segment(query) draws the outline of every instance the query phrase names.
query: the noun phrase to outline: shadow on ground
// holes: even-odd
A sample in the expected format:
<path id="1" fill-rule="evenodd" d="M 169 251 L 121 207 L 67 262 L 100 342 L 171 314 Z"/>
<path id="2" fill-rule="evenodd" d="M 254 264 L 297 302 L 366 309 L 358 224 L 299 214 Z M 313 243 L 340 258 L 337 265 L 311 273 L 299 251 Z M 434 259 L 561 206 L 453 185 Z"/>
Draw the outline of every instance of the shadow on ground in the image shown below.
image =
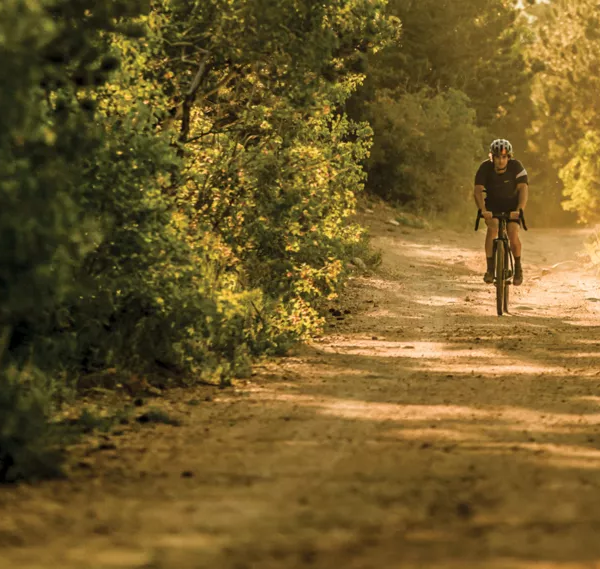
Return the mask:
<path id="1" fill-rule="evenodd" d="M 0 545 L 9 567 L 200 569 L 311 568 L 322 569 L 463 568 L 572 569 L 600 567 L 600 376 L 597 366 L 600 343 L 593 286 L 583 274 L 542 274 L 539 266 L 531 262 L 530 279 L 514 296 L 514 315 L 498 319 L 493 312 L 493 289 L 480 284 L 480 253 L 472 246 L 460 247 L 462 237 L 430 244 L 425 237 L 384 235 L 379 242 L 385 247 L 383 268 L 376 276 L 355 278 L 343 305 L 352 313 L 343 320 L 332 319 L 327 334 L 292 357 L 258 367 L 254 377 L 229 391 L 177 391 L 163 405 L 183 420 L 183 427 L 127 428 L 74 451 L 71 480 L 0 491 Z M 547 248 L 556 242 L 542 234 L 530 249 L 552 258 Z"/>

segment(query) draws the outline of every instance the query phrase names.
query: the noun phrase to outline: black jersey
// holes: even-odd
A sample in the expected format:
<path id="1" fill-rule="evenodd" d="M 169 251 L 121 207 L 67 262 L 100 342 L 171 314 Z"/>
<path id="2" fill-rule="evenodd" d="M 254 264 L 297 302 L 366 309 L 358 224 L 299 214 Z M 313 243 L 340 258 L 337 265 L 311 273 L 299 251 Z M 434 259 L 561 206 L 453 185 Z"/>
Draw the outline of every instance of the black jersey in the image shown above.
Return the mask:
<path id="1" fill-rule="evenodd" d="M 518 198 L 517 185 L 523 183 L 528 184 L 528 177 L 527 172 L 520 161 L 510 159 L 507 164 L 507 167 L 504 173 L 500 174 L 496 173 L 493 162 L 489 159 L 481 164 L 475 176 L 475 185 L 479 185 L 484 186 L 486 194 L 485 202 L 487 210 L 494 211 L 511 211 L 515 210 L 518 204 Z"/>

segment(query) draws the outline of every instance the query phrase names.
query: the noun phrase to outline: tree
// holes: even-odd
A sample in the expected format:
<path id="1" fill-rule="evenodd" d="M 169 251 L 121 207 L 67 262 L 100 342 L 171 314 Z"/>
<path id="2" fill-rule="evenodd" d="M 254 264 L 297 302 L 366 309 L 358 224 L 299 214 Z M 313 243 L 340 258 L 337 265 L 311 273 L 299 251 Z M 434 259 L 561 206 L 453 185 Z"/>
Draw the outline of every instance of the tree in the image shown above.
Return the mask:
<path id="1" fill-rule="evenodd" d="M 591 160 L 600 130 L 600 121 L 595 110 L 600 81 L 597 74 L 600 67 L 599 47 L 600 43 L 600 15 L 596 1 L 555 0 L 549 4 L 537 5 L 533 9 L 537 39 L 531 51 L 533 61 L 540 71 L 532 93 L 537 115 L 532 127 L 532 135 L 537 152 L 548 172 L 548 185 L 557 188 L 554 199 L 558 205 L 562 185 L 556 177 L 557 171 L 564 188 L 566 210 L 576 212 L 582 222 L 595 218 L 590 207 L 598 198 L 600 190 L 595 160 Z"/>
<path id="2" fill-rule="evenodd" d="M 365 177 L 360 164 L 365 159 L 371 135 L 368 125 L 351 122 L 343 111 L 344 102 L 361 80 L 365 56 L 395 34 L 395 21 L 383 15 L 385 0 L 286 0 L 118 1 L 91 6 L 78 0 L 8 0 L 0 5 L 0 57 L 7 62 L 0 71 L 0 100 L 5 110 L 0 121 L 0 232 L 4 246 L 0 258 L 0 389 L 6 396 L 0 405 L 14 410 L 0 417 L 0 479 L 23 475 L 23 464 L 45 464 L 39 447 L 52 393 L 77 384 L 80 375 L 115 367 L 122 373 L 168 374 L 171 380 L 228 382 L 233 376 L 247 373 L 252 356 L 286 349 L 293 341 L 318 331 L 320 304 L 337 293 L 347 273 L 344 261 L 365 244 L 359 227 L 348 222 Z M 23 422 L 33 429 L 18 433 Z"/>
<path id="3" fill-rule="evenodd" d="M 56 472 L 57 458 L 47 444 L 48 389 L 55 383 L 39 369 L 58 371 L 62 364 L 61 330 L 68 325 L 68 303 L 86 291 L 76 277 L 84 258 L 101 238 L 97 222 L 85 209 L 83 201 L 87 180 L 85 174 L 88 157 L 102 145 L 102 137 L 96 128 L 89 98 L 90 91 L 105 80 L 115 63 L 103 46 L 102 36 L 114 23 L 110 11 L 132 3 L 116 2 L 89 15 L 82 4 L 73 0 L 40 1 L 6 0 L 0 4 L 0 102 L 4 111 L 0 120 L 0 233 L 3 246 L 0 255 L 0 393 L 0 481 Z"/>
<path id="4" fill-rule="evenodd" d="M 374 159 L 368 163 L 370 190 L 404 204 L 419 208 L 425 202 L 431 210 L 447 210 L 447 184 L 454 188 L 471 186 L 475 164 L 485 156 L 485 150 L 492 137 L 500 136 L 512 139 L 517 149 L 525 149 L 525 132 L 530 114 L 529 92 L 530 72 L 523 52 L 526 36 L 517 9 L 503 0 L 454 2 L 447 0 L 392 0 L 388 11 L 402 21 L 402 36 L 399 44 L 388 47 L 370 58 L 366 84 L 352 100 L 349 109 L 353 117 L 366 118 L 375 125 Z M 402 106 L 413 109 L 416 115 L 403 118 L 405 125 L 415 124 L 404 133 L 384 132 L 397 120 L 387 115 L 396 114 Z M 435 140 L 444 140 L 453 145 L 445 153 L 430 154 L 419 167 L 411 161 L 428 145 L 436 145 Z M 436 121 L 436 114 L 451 102 L 454 109 L 450 114 L 455 117 L 462 116 L 466 123 L 458 125 L 451 120 Z M 454 173 L 447 182 L 435 182 L 440 187 L 436 195 L 429 184 L 425 190 L 416 180 L 443 180 L 449 171 Z M 466 197 L 464 192 L 458 192 L 455 207 Z M 412 171 L 412 180 L 399 174 Z M 425 171 L 415 174 L 420 167 L 426 167 Z M 418 98 L 423 104 L 414 105 Z"/>

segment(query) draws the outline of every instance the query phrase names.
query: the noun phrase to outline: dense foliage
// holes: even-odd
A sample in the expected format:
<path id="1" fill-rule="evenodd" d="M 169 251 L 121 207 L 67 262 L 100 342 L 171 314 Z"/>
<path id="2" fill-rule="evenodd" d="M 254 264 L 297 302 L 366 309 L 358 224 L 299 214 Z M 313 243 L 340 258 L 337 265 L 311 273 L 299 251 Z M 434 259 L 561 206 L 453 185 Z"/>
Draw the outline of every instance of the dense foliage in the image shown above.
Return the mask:
<path id="1" fill-rule="evenodd" d="M 375 132 L 375 143 L 368 165 L 370 190 L 401 205 L 423 212 L 469 212 L 474 207 L 471 196 L 476 165 L 486 158 L 486 148 L 493 136 L 512 139 L 518 156 L 522 158 L 526 148 L 525 133 L 531 110 L 529 91 L 531 73 L 525 57 L 527 37 L 517 8 L 504 0 L 466 0 L 462 2 L 447 0 L 390 0 L 388 11 L 402 21 L 402 40 L 369 58 L 367 83 L 352 100 L 349 107 L 352 116 L 372 122 Z"/>
<path id="2" fill-rule="evenodd" d="M 43 448 L 45 415 L 49 411 L 39 393 L 61 394 L 84 374 L 115 367 L 122 372 L 167 372 L 186 381 L 221 380 L 246 373 L 252 356 L 285 350 L 290 342 L 315 332 L 320 324 L 319 304 L 337 293 L 346 272 L 344 261 L 365 245 L 361 229 L 347 221 L 365 177 L 359 163 L 366 158 L 371 132 L 367 125 L 351 122 L 342 111 L 344 102 L 361 80 L 360 63 L 366 54 L 394 38 L 396 22 L 383 15 L 384 0 L 330 0 L 317 5 L 307 0 L 114 1 L 91 8 L 76 0 L 8 0 L 0 5 L 0 102 L 3 106 L 0 136 L 0 228 L 3 246 L 0 261 L 0 326 L 2 333 L 0 388 L 11 410 L 0 418 L 0 478 L 15 479 L 37 464 L 27 449 Z M 30 415 L 31 429 L 18 427 Z"/>
<path id="3" fill-rule="evenodd" d="M 47 419 L 52 404 L 78 388 L 84 376 L 118 369 L 115 378 L 134 373 L 186 381 L 227 381 L 247 373 L 253 358 L 265 353 L 284 353 L 290 344 L 319 330 L 323 303 L 337 295 L 347 274 L 347 260 L 366 251 L 364 231 L 350 221 L 362 188 L 415 211 L 464 219 L 474 209 L 471 196 L 474 171 L 492 137 L 508 137 L 532 174 L 531 207 L 535 224 L 564 220 L 560 204 L 583 221 L 596 221 L 600 194 L 597 154 L 600 144 L 600 125 L 595 113 L 600 22 L 594 0 L 511 1 L 507 0 L 200 0 L 117 0 L 93 5 L 75 0 L 4 0 L 0 5 L 0 239 L 0 479 L 9 480 L 53 471 L 56 456 L 49 445 Z"/>
<path id="4" fill-rule="evenodd" d="M 575 213 L 580 222 L 599 221 L 598 204 L 600 193 L 598 164 L 596 158 L 600 140 L 600 122 L 596 110 L 600 81 L 598 74 L 600 67 L 600 15 L 597 2 L 590 0 L 555 0 L 550 3 L 539 4 L 530 9 L 534 20 L 537 40 L 530 53 L 539 72 L 533 88 L 533 100 L 536 106 L 536 119 L 532 126 L 532 140 L 540 157 L 540 170 L 547 172 L 544 181 L 552 193 L 553 202 L 561 202 L 561 191 L 565 198 L 563 204 L 566 209 Z"/>

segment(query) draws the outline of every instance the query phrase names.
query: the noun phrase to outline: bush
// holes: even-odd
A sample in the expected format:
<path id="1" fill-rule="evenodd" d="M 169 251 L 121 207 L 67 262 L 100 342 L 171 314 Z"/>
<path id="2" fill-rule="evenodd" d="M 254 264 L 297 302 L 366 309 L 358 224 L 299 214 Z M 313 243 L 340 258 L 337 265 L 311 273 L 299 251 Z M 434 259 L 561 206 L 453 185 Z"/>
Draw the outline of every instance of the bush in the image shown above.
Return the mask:
<path id="1" fill-rule="evenodd" d="M 83 374 L 116 366 L 120 373 L 165 370 L 187 381 L 229 381 L 234 375 L 247 375 L 253 356 L 282 352 L 290 343 L 318 331 L 320 302 L 337 294 L 345 278 L 344 262 L 364 239 L 360 227 L 348 223 L 365 178 L 360 163 L 366 159 L 371 133 L 367 125 L 351 123 L 343 113 L 343 104 L 361 80 L 364 56 L 394 34 L 394 23 L 383 16 L 384 0 L 325 1 L 211 0 L 194 4 L 159 0 L 152 3 L 119 0 L 90 7 L 76 0 L 44 1 L 5 0 L 0 9 L 0 103 L 5 111 L 0 118 L 0 238 L 0 329 L 9 331 L 0 367 L 5 405 L 0 439 L 4 477 L 15 479 L 47 463 L 42 446 L 48 410 L 41 404 Z M 35 371 L 36 381 L 23 380 Z"/>
<path id="2" fill-rule="evenodd" d="M 53 433 L 49 425 L 49 403 L 47 398 L 35 385 L 35 380 L 12 367 L 0 371 L 0 483 L 60 476 L 62 456 L 56 448 L 57 439 L 53 438 Z M 28 375 L 34 374 L 30 369 Z"/>
<path id="3" fill-rule="evenodd" d="M 560 170 L 559 175 L 564 184 L 563 194 L 567 199 L 563 202 L 563 206 L 566 211 L 576 212 L 579 221 L 583 223 L 600 221 L 600 187 L 598 183 L 600 176 L 597 160 L 598 153 L 600 149 L 600 133 L 596 131 L 590 131 L 576 144 L 574 155 L 564 168 Z"/>
<path id="4" fill-rule="evenodd" d="M 381 91 L 368 109 L 375 134 L 373 149 L 368 163 L 369 175 L 369 188 L 385 199 L 408 207 L 417 212 L 427 213 L 450 212 L 471 203 L 470 198 L 478 157 L 482 155 L 482 132 L 475 124 L 475 112 L 470 108 L 468 98 L 459 91 L 451 90 L 446 93 L 436 93 L 425 90 L 418 93 L 401 95 L 397 99 Z"/>

